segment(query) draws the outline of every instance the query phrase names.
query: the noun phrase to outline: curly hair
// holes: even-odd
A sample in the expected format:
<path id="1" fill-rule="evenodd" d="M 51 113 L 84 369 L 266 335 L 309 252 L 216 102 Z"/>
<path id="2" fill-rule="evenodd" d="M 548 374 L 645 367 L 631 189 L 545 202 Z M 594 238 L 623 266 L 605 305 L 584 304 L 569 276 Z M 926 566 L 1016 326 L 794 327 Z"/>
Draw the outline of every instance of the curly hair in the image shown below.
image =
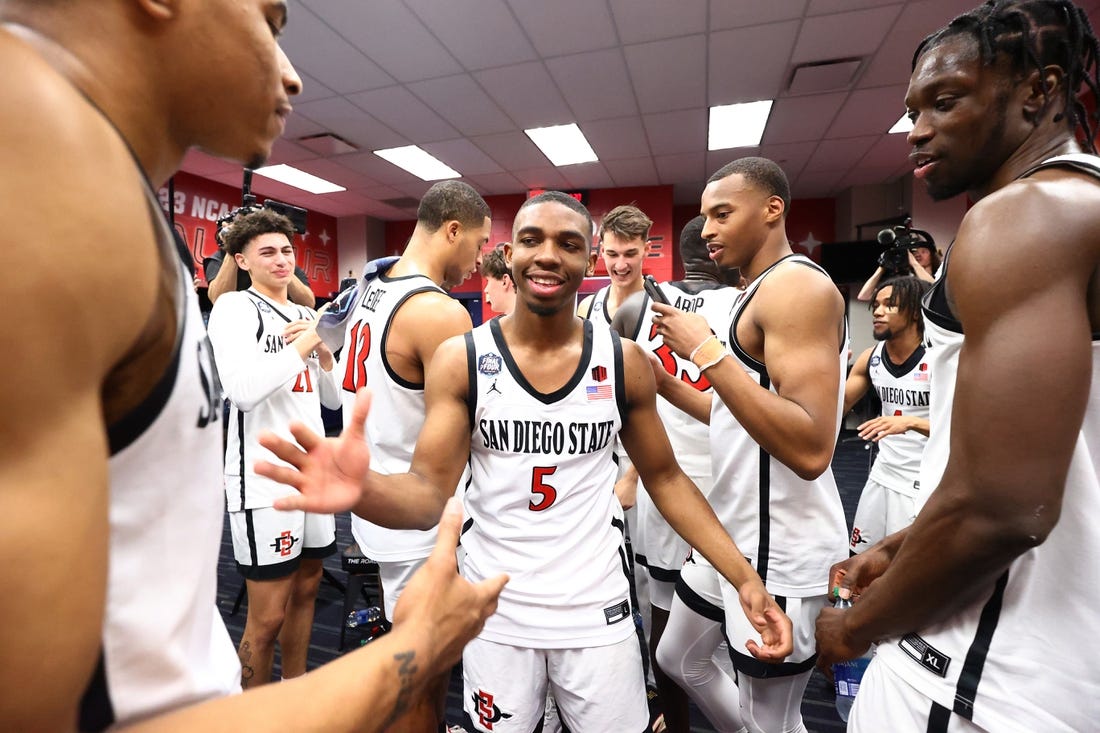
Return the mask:
<path id="1" fill-rule="evenodd" d="M 225 244 L 226 253 L 231 256 L 241 252 L 248 243 L 258 236 L 269 233 L 279 233 L 285 235 L 292 245 L 296 229 L 288 218 L 270 209 L 264 208 L 259 208 L 239 215 L 227 229 L 223 230 L 222 237 Z"/>

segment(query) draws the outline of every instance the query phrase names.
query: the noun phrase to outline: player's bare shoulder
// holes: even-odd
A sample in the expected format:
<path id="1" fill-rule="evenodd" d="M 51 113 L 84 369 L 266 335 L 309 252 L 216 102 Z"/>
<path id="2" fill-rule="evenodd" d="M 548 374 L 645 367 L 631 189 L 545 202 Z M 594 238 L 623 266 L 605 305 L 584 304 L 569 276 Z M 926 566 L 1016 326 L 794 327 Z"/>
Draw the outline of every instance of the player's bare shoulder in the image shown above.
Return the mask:
<path id="1" fill-rule="evenodd" d="M 117 131 L 86 98 L 21 39 L 0 30 L 0 65 L 16 70 L 0 89 L 0 130 L 8 143 L 0 147 L 0 210 L 6 223 L 5 253 L 10 261 L 19 262 L 18 276 L 0 280 L 0 292 L 7 302 L 33 304 L 18 321 L 26 327 L 30 342 L 14 334 L 25 350 L 36 343 L 35 334 L 50 333 L 57 340 L 81 343 L 80 359 L 52 359 L 54 369 L 71 363 L 89 374 L 102 374 L 132 350 L 158 298 L 161 267 L 145 185 L 137 164 Z M 31 353 L 23 352 L 31 364 L 36 363 Z"/>

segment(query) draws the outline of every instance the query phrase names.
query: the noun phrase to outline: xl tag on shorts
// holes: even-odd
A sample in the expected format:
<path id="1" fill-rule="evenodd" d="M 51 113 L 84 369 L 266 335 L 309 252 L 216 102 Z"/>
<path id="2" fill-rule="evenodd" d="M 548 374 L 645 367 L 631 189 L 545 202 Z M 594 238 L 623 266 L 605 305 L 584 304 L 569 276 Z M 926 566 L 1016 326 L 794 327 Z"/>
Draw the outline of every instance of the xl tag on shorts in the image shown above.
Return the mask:
<path id="1" fill-rule="evenodd" d="M 625 600 L 621 603 L 604 609 L 605 616 L 607 625 L 611 625 L 621 621 L 631 616 L 630 606 L 628 601 Z"/>
<path id="2" fill-rule="evenodd" d="M 931 646 L 917 634 L 907 634 L 898 643 L 900 648 L 913 659 L 931 672 L 941 677 L 945 677 L 951 658 Z"/>

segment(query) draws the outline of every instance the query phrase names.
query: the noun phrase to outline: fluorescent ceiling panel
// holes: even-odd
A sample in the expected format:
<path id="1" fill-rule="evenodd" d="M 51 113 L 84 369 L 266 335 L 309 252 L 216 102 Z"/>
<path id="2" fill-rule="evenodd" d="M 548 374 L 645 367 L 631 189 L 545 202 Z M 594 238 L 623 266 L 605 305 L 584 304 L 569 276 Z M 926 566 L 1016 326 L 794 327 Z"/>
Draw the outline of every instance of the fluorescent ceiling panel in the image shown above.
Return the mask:
<path id="1" fill-rule="evenodd" d="M 768 100 L 754 102 L 715 106 L 710 108 L 710 119 L 708 137 L 708 150 L 714 151 L 731 148 L 756 146 L 760 143 L 773 102 Z"/>
<path id="2" fill-rule="evenodd" d="M 373 153 L 425 181 L 434 181 L 461 177 L 461 174 L 440 161 L 419 147 L 414 145 L 373 151 Z"/>
<path id="3" fill-rule="evenodd" d="M 315 194 L 321 194 L 346 191 L 346 188 L 283 163 L 278 165 L 267 166 L 256 169 L 254 173 Z"/>
<path id="4" fill-rule="evenodd" d="M 598 161 L 597 156 L 587 140 L 575 123 L 571 124 L 529 129 L 524 131 L 555 167 Z"/>
<path id="5" fill-rule="evenodd" d="M 913 124 L 908 115 L 908 113 L 904 113 L 901 117 L 889 130 L 888 133 L 892 134 L 899 133 L 909 133 L 913 128 Z"/>

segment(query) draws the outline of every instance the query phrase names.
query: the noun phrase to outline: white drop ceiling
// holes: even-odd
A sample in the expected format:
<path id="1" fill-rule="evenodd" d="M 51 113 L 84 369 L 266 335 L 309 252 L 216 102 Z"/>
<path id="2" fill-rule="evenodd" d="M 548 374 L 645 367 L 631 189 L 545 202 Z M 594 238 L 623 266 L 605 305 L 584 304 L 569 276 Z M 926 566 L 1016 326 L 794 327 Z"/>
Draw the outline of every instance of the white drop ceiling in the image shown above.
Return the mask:
<path id="1" fill-rule="evenodd" d="M 413 219 L 417 200 L 430 185 L 372 154 L 371 150 L 417 144 L 459 172 L 484 195 L 518 193 L 534 187 L 579 188 L 673 185 L 676 203 L 696 203 L 706 177 L 727 161 L 747 155 L 764 155 L 781 163 L 798 198 L 835 196 L 851 186 L 890 182 L 907 173 L 905 136 L 885 134 L 902 113 L 911 55 L 921 38 L 976 4 L 975 0 L 403 0 L 290 0 L 290 21 L 282 43 L 305 86 L 270 163 L 288 163 L 346 187 L 348 191 L 317 196 L 260 178 L 254 179 L 254 191 L 333 216 L 366 215 L 385 220 Z M 759 147 L 706 151 L 709 106 L 761 99 L 776 100 Z M 597 154 L 600 162 L 554 168 L 523 132 L 524 128 L 577 122 Z M 240 167 L 194 151 L 185 159 L 184 170 L 234 186 L 241 184 Z M 321 153 L 295 141 L 328 132 L 359 148 L 357 152 Z M 1081 2 L 1095 25 L 1100 24 L 1100 0 Z M 836 60 L 847 66 L 802 68 L 789 89 L 796 67 Z"/>

